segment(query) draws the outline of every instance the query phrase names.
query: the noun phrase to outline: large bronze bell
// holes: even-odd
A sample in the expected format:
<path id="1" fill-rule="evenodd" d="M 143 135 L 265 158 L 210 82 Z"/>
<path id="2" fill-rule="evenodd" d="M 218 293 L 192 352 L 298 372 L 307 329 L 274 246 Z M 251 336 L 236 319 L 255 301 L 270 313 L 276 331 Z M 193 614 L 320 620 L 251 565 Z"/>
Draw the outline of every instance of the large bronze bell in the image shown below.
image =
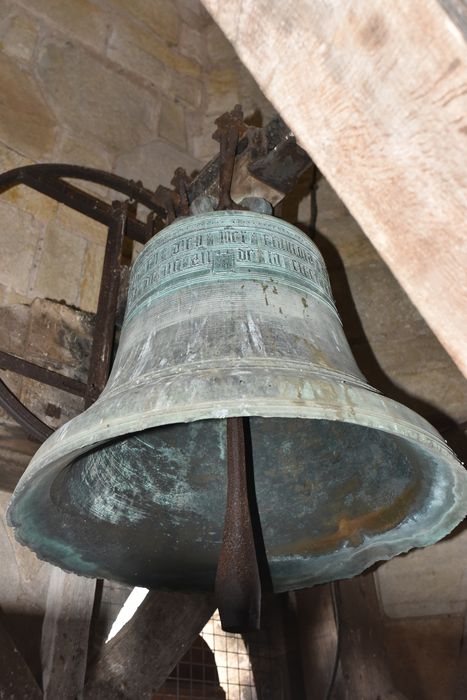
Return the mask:
<path id="1" fill-rule="evenodd" d="M 245 211 L 218 211 L 177 220 L 147 244 L 133 267 L 125 319 L 112 373 L 105 390 L 93 406 L 58 430 L 38 451 L 16 489 L 8 514 L 18 539 L 44 559 L 70 571 L 146 587 L 189 590 L 213 588 L 222 539 L 226 500 L 226 418 L 249 416 L 254 483 L 264 546 L 274 591 L 282 591 L 353 576 L 375 562 L 437 541 L 451 531 L 467 513 L 467 478 L 464 469 L 436 431 L 423 418 L 370 387 L 355 365 L 334 305 L 323 260 L 314 244 L 300 230 L 271 216 Z"/>

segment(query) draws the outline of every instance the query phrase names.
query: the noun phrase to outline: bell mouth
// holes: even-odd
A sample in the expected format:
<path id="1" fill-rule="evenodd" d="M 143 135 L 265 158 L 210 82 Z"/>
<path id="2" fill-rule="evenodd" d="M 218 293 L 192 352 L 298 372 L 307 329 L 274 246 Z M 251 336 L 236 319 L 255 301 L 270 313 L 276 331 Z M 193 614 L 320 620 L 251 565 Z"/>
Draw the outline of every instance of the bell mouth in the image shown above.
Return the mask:
<path id="1" fill-rule="evenodd" d="M 211 590 L 213 585 L 222 537 L 226 497 L 226 419 L 210 419 L 150 428 L 111 440 L 73 459 L 57 473 L 45 470 L 32 488 L 23 491 L 10 512 L 10 521 L 17 529 L 17 536 L 41 557 L 68 570 L 91 576 L 115 579 L 132 585 L 183 590 Z M 448 533 L 461 518 L 455 492 L 460 488 L 448 459 L 405 437 L 359 424 L 332 420 L 252 416 L 250 420 L 251 448 L 257 504 L 273 587 L 278 592 L 355 575 L 377 561 L 387 559 L 413 547 L 428 545 Z"/>

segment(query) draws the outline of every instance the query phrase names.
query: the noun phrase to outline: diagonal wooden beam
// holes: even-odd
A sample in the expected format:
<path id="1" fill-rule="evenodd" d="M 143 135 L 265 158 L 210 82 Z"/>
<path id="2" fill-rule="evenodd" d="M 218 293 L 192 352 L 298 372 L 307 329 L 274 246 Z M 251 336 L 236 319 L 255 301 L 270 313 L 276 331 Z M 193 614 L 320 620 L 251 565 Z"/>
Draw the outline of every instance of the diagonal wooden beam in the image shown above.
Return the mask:
<path id="1" fill-rule="evenodd" d="M 466 199 L 467 93 L 467 48 L 463 32 L 466 15 L 459 0 L 392 0 L 341 0 L 335 3 L 302 0 L 202 0 L 264 92 L 354 216 L 407 293 L 461 370 L 467 375 L 467 290 Z"/>
<path id="2" fill-rule="evenodd" d="M 163 684 L 170 672 L 190 647 L 216 608 L 213 594 L 194 593 L 188 594 L 180 593 L 150 592 L 131 619 L 116 636 L 107 645 L 96 663 L 89 671 L 84 693 L 84 700 L 119 700 L 150 699 L 158 688 Z"/>
<path id="3" fill-rule="evenodd" d="M 40 689 L 30 670 L 17 648 L 13 640 L 6 629 L 3 623 L 3 613 L 0 612 L 0 698 L 21 698 L 21 700 L 39 700 L 43 697 Z"/>

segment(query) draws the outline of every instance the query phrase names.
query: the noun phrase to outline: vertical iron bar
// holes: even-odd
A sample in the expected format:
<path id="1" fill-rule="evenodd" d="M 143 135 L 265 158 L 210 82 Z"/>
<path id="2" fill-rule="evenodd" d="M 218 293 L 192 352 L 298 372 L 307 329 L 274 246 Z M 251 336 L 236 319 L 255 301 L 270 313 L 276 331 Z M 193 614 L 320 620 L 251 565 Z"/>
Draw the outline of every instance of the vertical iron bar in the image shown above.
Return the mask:
<path id="1" fill-rule="evenodd" d="M 221 115 L 215 122 L 218 128 L 212 137 L 220 143 L 219 169 L 219 198 L 217 210 L 240 209 L 242 208 L 232 200 L 230 191 L 234 168 L 237 148 L 240 135 L 245 127 L 243 120 L 243 113 L 240 105 L 236 105 L 233 111 Z"/>
<path id="2" fill-rule="evenodd" d="M 120 275 L 120 257 L 127 221 L 128 203 L 114 203 L 115 215 L 108 231 L 100 292 L 94 330 L 89 371 L 85 399 L 86 408 L 94 402 L 103 390 L 109 374 L 114 333 Z"/>
<path id="3" fill-rule="evenodd" d="M 227 501 L 222 544 L 217 569 L 215 587 L 217 603 L 223 630 L 230 632 L 241 632 L 259 628 L 261 599 L 261 582 L 250 508 L 246 454 L 245 429 L 244 423 L 248 418 L 235 417 L 227 419 Z"/>
<path id="4" fill-rule="evenodd" d="M 110 370 L 116 318 L 121 269 L 120 260 L 127 223 L 128 213 L 128 202 L 114 202 L 113 207 L 115 214 L 108 230 L 99 297 L 94 329 L 89 370 L 85 398 L 85 408 L 89 407 L 98 397 L 104 389 Z M 93 607 L 90 621 L 87 653 L 92 652 L 96 631 L 103 591 L 103 579 L 96 579 L 96 584 Z"/>
<path id="5" fill-rule="evenodd" d="M 236 150 L 238 142 L 238 132 L 234 127 L 230 127 L 221 133 L 220 138 L 220 155 L 219 186 L 220 190 L 217 210 L 223 210 L 236 208 L 236 203 L 231 199 L 230 190 L 232 180 L 235 161 Z"/>

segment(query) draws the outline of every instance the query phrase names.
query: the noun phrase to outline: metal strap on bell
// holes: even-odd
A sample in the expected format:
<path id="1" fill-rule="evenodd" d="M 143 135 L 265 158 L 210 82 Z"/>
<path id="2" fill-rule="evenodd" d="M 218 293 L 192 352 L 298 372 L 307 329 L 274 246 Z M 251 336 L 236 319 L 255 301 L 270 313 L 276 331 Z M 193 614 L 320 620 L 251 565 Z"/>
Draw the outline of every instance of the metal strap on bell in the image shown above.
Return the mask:
<path id="1" fill-rule="evenodd" d="M 375 562 L 440 540 L 462 520 L 467 511 L 467 478 L 464 469 L 436 431 L 421 417 L 370 387 L 355 365 L 333 302 L 324 263 L 315 245 L 299 229 L 270 216 L 244 211 L 218 211 L 176 220 L 144 247 L 133 268 L 125 320 L 112 373 L 105 390 L 93 406 L 58 430 L 37 452 L 14 493 L 8 516 L 17 538 L 44 559 L 77 574 L 114 579 L 131 585 L 182 590 L 213 589 L 222 538 L 227 488 L 226 417 L 248 416 L 257 505 L 273 590 L 282 591 L 353 576 Z"/>

